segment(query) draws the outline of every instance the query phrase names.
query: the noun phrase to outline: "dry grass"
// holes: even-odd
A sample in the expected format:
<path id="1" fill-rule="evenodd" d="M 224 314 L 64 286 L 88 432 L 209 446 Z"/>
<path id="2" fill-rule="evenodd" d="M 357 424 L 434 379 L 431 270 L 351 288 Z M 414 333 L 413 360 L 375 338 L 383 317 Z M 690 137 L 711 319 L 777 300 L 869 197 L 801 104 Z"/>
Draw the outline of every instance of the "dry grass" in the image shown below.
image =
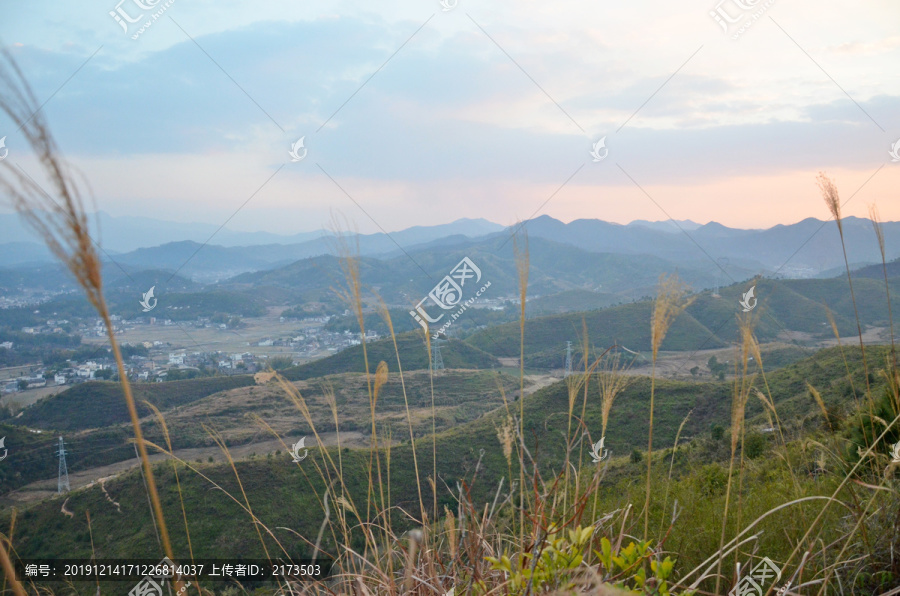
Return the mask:
<path id="1" fill-rule="evenodd" d="M 688 297 L 688 288 L 675 276 L 668 276 L 662 275 L 660 280 L 651 323 L 651 338 L 652 360 L 651 387 L 647 460 L 646 490 L 644 508 L 644 540 L 648 538 L 651 489 L 652 459 L 656 369 L 657 356 L 661 345 L 669 329 L 677 316 L 692 302 Z"/>

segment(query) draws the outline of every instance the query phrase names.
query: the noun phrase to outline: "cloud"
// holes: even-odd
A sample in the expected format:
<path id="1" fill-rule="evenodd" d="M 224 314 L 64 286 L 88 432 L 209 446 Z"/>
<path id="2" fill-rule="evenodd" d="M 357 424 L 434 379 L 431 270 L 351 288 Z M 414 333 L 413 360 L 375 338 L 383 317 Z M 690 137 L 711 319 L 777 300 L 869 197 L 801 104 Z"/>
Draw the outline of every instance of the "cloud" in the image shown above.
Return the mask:
<path id="1" fill-rule="evenodd" d="M 285 167 L 251 204 L 261 212 L 301 203 L 319 216 L 335 206 L 354 208 L 316 164 L 378 208 L 391 222 L 436 223 L 491 213 L 499 222 L 526 216 L 583 163 L 569 195 L 553 198 L 550 215 L 595 211 L 594 195 L 620 197 L 633 191 L 615 164 L 638 176 L 642 184 L 682 194 L 674 202 L 700 211 L 681 215 L 702 221 L 706 212 L 729 216 L 702 187 L 726 188 L 730 180 L 775 195 L 803 186 L 786 180 L 823 168 L 868 174 L 886 161 L 886 149 L 900 134 L 900 81 L 886 78 L 900 51 L 894 33 L 871 26 L 873 15 L 897 10 L 880 1 L 849 16 L 833 1 L 817 7 L 815 27 L 800 7 L 777 3 L 770 11 L 794 41 L 769 20 L 762 20 L 736 42 L 721 34 L 704 5 L 684 7 L 656 1 L 637 5 L 614 5 L 586 12 L 581 4 L 521 2 L 514 12 L 492 2 L 441 13 L 437 3 L 415 7 L 394 0 L 364 12 L 342 1 L 318 7 L 262 2 L 251 7 L 237 3 L 177 3 L 136 42 L 127 38 L 108 14 L 116 3 L 94 2 L 80 8 L 45 6 L 32 15 L 18 14 L 0 29 L 0 37 L 15 40 L 13 49 L 40 98 L 51 98 L 44 109 L 60 145 L 90 178 L 102 209 L 146 214 L 151 205 L 179 205 L 198 216 L 227 214 L 288 160 L 287 149 L 305 135 L 308 159 Z M 590 142 L 606 134 L 611 157 L 599 165 L 589 162 Z M 652 216 L 650 212 L 626 216 L 630 202 L 614 206 L 619 221 Z M 12 131 L 6 143 L 14 157 L 24 144 Z M 747 183 L 753 179 L 786 185 L 780 190 Z M 71 76 L 102 43 L 102 51 Z M 48 32 L 65 31 L 56 43 Z M 0 136 L 10 125 L 0 117 Z M 894 170 L 879 175 L 896 181 Z"/>

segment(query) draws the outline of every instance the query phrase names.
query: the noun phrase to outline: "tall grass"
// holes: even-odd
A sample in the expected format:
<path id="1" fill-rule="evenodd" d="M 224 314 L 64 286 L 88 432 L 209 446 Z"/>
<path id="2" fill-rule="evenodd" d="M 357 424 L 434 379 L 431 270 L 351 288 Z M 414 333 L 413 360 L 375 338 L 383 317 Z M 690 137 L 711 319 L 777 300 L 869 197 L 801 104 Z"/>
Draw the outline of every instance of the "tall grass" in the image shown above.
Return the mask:
<path id="1" fill-rule="evenodd" d="M 888 313 L 889 328 L 891 345 L 891 355 L 892 365 L 896 370 L 897 366 L 891 298 L 886 262 L 887 264 L 885 242 L 883 227 L 876 205 L 872 204 L 869 208 L 870 219 L 872 223 L 882 262 L 883 275 L 885 286 L 886 302 Z"/>
<path id="2" fill-rule="evenodd" d="M 656 367 L 659 350 L 668 331 L 675 319 L 691 302 L 687 297 L 688 291 L 685 285 L 680 282 L 676 276 L 667 277 L 663 275 L 660 280 L 651 323 L 651 342 L 652 364 L 647 458 L 646 489 L 644 508 L 644 521 L 643 536 L 645 541 L 648 537 L 651 489 L 652 455 L 653 445 L 654 414 L 656 379 Z"/>
<path id="3" fill-rule="evenodd" d="M 866 386 L 866 395 L 871 404 L 871 390 L 868 377 L 869 369 L 867 361 L 862 329 L 853 286 L 849 262 L 844 238 L 840 196 L 837 188 L 833 181 L 823 173 L 819 172 L 817 179 L 817 183 L 826 204 L 836 223 L 838 229 L 850 293 L 851 300 L 857 325 L 860 348 L 865 372 Z"/>
<path id="4" fill-rule="evenodd" d="M 741 344 L 740 357 L 735 363 L 736 368 L 740 364 L 740 374 L 735 376 L 731 409 L 730 450 L 727 483 L 719 546 L 721 552 L 724 547 L 732 487 L 735 456 L 738 444 L 742 442 L 744 437 L 746 405 L 753 385 L 753 379 L 747 377 L 748 363 L 752 346 L 755 342 L 752 331 L 752 319 L 748 316 L 738 316 L 741 338 Z M 716 574 L 716 593 L 720 592 L 721 568 L 724 558 L 720 558 Z M 743 450 L 740 458 L 743 462 Z"/>

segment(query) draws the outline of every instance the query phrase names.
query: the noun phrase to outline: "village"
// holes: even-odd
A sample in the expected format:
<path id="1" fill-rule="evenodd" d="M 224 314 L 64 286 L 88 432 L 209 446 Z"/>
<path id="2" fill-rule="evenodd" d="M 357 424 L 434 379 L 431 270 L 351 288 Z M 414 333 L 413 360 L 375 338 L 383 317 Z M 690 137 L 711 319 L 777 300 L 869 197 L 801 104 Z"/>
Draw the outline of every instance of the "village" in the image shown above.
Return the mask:
<path id="1" fill-rule="evenodd" d="M 151 317 L 130 320 L 111 314 L 113 329 L 123 352 L 126 373 L 133 382 L 158 382 L 203 376 L 245 374 L 266 370 L 276 361 L 279 368 L 323 357 L 361 343 L 359 335 L 348 330 L 334 331 L 323 328 L 333 317 L 326 315 L 286 321 L 284 317 L 264 317 L 259 320 L 245 319 L 237 330 L 225 323 L 215 323 L 208 317 L 200 317 L 194 321 L 176 321 Z M 78 323 L 63 319 L 48 319 L 45 325 L 22 327 L 20 332 L 27 336 L 73 333 L 82 337 L 82 346 L 96 346 L 90 358 L 82 360 L 70 359 L 52 364 L 12 367 L 0 371 L 0 396 L 71 385 L 93 380 L 116 380 L 118 375 L 114 358 L 106 347 L 107 330 L 101 319 L 92 319 Z M 0 349 L 16 350 L 15 341 L 0 342 Z M 370 330 L 365 335 L 366 342 L 379 339 L 378 333 Z M 205 349 L 212 344 L 221 344 L 224 349 Z"/>

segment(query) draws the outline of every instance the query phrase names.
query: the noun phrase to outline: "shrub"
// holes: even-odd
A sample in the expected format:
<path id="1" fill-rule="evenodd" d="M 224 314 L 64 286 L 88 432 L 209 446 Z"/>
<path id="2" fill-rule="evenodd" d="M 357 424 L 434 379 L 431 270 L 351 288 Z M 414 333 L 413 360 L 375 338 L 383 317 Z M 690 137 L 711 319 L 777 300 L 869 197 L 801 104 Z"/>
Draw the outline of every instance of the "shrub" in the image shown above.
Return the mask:
<path id="1" fill-rule="evenodd" d="M 750 459 L 754 459 L 762 455 L 766 449 L 767 441 L 766 437 L 761 433 L 753 432 L 746 435 L 744 439 L 743 450 L 744 448 L 744 455 Z"/>

